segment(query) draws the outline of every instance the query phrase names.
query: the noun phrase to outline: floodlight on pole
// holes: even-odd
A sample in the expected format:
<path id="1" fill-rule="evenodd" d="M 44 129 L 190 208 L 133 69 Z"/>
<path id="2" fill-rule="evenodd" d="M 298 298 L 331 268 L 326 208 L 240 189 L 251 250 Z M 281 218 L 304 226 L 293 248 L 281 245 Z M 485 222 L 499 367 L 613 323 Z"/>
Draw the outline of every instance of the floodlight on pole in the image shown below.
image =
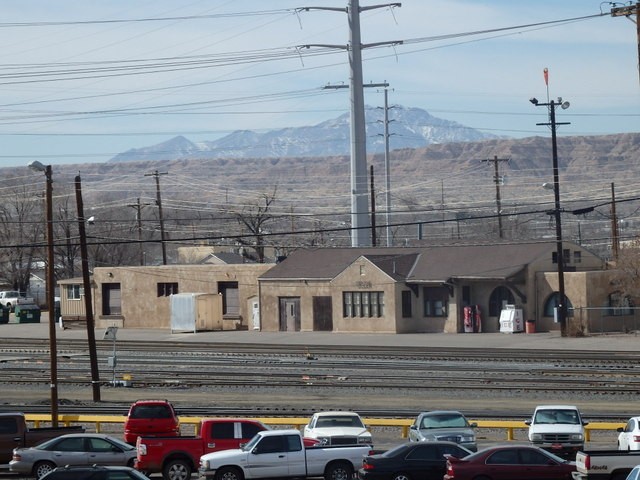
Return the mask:
<path id="1" fill-rule="evenodd" d="M 556 108 L 560 107 L 564 110 L 569 108 L 569 102 L 563 102 L 561 97 L 558 97 L 557 101 L 552 100 L 545 103 L 541 103 L 534 97 L 529 100 L 533 105 L 541 107 L 548 107 L 549 122 L 541 123 L 537 123 L 537 125 L 549 126 L 551 130 L 552 146 L 553 177 L 554 207 L 553 213 L 555 218 L 556 240 L 556 255 L 558 279 L 558 289 L 557 320 L 560 325 L 562 336 L 567 336 L 567 330 L 566 320 L 567 316 L 567 301 L 565 293 L 564 274 L 564 259 L 562 241 L 561 215 L 560 200 L 559 175 L 556 132 L 558 125 L 568 125 L 570 122 L 556 122 Z M 545 82 L 548 89 L 548 69 L 544 69 Z M 550 184 L 546 183 L 542 186 L 548 189 Z"/>
<path id="2" fill-rule="evenodd" d="M 563 337 L 567 335 L 567 300 L 564 287 L 564 254 L 562 246 L 562 230 L 560 202 L 560 184 L 558 166 L 558 145 L 556 134 L 558 125 L 569 125 L 569 122 L 556 122 L 556 108 L 561 107 L 564 111 L 570 106 L 569 102 L 563 102 L 562 97 L 558 97 L 557 101 L 553 100 L 548 100 L 549 96 L 549 70 L 544 68 L 544 80 L 547 87 L 547 102 L 543 103 L 533 96 L 529 101 L 537 107 L 547 107 L 549 112 L 549 122 L 539 123 L 535 125 L 544 125 L 551 128 L 551 150 L 553 161 L 553 183 L 554 205 L 553 214 L 555 218 L 556 230 L 556 259 L 558 266 L 558 301 L 556 309 L 557 315 L 557 320 L 560 325 L 560 331 Z M 548 188 L 548 184 L 544 184 L 543 187 Z"/>
<path id="3" fill-rule="evenodd" d="M 49 315 L 49 336 L 50 358 L 50 387 L 51 409 L 51 423 L 53 427 L 58 427 L 58 398 L 57 375 L 57 349 L 56 330 L 55 307 L 54 247 L 53 232 L 52 182 L 52 170 L 51 165 L 44 165 L 38 161 L 33 161 L 28 164 L 29 169 L 45 173 L 46 181 L 45 197 L 46 211 L 47 264 L 46 278 L 47 294 L 47 304 Z"/>

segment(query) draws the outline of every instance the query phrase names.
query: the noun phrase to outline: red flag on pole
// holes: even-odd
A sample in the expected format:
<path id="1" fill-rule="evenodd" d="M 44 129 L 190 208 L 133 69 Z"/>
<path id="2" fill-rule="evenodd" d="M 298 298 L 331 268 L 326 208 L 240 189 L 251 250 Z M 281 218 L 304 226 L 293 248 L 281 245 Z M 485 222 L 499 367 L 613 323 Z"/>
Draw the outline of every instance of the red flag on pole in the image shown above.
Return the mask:
<path id="1" fill-rule="evenodd" d="M 545 85 L 548 86 L 548 68 L 544 68 L 544 77 Z"/>

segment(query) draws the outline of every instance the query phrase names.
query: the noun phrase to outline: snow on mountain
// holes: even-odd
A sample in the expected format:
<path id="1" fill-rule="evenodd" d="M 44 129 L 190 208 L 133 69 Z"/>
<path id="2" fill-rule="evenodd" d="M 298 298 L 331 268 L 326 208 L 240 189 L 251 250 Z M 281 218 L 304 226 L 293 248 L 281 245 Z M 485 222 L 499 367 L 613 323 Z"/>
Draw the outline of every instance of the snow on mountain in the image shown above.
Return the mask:
<path id="1" fill-rule="evenodd" d="M 348 155 L 350 151 L 350 115 L 346 113 L 338 117 L 325 121 L 313 126 L 293 127 L 259 133 L 247 130 L 237 131 L 219 139 L 195 144 L 182 136 L 178 136 L 165 142 L 152 146 L 128 150 L 115 156 L 110 162 L 121 162 L 147 160 L 161 160 L 183 158 L 200 158 L 204 159 L 227 158 L 319 157 L 324 156 Z M 419 148 L 434 144 L 457 142 L 468 142 L 499 138 L 493 135 L 450 121 L 435 117 L 423 109 L 398 106 L 389 109 L 389 145 L 391 150 L 403 148 Z M 383 153 L 385 148 L 384 131 L 384 113 L 383 109 L 366 106 L 365 111 L 367 143 L 367 153 Z"/>

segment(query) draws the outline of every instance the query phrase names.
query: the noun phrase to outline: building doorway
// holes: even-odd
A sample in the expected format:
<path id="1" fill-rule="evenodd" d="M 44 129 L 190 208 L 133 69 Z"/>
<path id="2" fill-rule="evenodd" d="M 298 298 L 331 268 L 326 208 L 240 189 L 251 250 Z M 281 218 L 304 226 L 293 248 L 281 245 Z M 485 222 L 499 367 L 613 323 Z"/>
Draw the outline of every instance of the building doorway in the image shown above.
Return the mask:
<path id="1" fill-rule="evenodd" d="M 300 331 L 301 327 L 300 314 L 300 297 L 279 297 L 279 331 Z"/>

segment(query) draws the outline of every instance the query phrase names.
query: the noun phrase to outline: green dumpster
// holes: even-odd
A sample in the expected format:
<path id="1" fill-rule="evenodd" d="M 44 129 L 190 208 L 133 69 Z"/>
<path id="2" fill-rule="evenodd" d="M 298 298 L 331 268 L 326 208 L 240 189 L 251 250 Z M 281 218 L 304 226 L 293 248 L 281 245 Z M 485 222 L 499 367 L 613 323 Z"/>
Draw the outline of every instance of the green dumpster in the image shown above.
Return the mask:
<path id="1" fill-rule="evenodd" d="M 6 324 L 9 322 L 10 310 L 11 309 L 0 306 L 0 324 Z"/>
<path id="2" fill-rule="evenodd" d="M 40 323 L 40 318 L 41 314 L 40 309 L 37 305 L 33 304 L 23 304 L 25 305 L 17 304 L 14 311 L 17 324 L 18 323 Z"/>

